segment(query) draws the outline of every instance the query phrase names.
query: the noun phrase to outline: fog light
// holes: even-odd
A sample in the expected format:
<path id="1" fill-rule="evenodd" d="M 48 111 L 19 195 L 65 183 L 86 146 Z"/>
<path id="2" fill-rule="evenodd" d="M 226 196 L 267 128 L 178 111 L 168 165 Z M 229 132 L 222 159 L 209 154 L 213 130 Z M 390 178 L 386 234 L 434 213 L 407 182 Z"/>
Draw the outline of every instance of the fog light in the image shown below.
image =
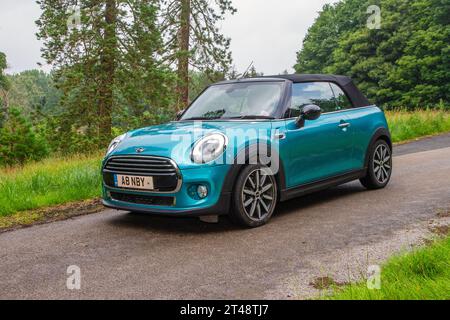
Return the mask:
<path id="1" fill-rule="evenodd" d="M 197 188 L 197 193 L 200 199 L 205 199 L 208 195 L 208 191 L 207 187 L 203 185 L 199 185 Z"/>

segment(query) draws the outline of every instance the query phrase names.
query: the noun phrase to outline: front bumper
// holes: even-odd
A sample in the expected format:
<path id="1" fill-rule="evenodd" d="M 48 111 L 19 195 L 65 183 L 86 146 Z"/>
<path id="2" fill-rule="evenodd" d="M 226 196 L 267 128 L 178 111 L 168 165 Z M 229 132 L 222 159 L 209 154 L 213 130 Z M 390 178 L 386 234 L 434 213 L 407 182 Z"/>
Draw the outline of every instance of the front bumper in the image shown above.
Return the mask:
<path id="1" fill-rule="evenodd" d="M 225 215 L 229 212 L 231 197 L 231 182 L 228 175 L 233 171 L 230 165 L 221 165 L 217 166 L 208 166 L 200 168 L 180 170 L 182 178 L 182 184 L 178 191 L 171 193 L 155 193 L 113 188 L 103 183 L 103 204 L 107 207 L 121 210 L 146 213 L 158 215 L 181 216 Z M 158 202 L 165 203 L 165 205 L 157 205 L 137 203 L 122 201 L 125 196 L 138 197 L 147 197 L 159 199 Z M 190 195 L 189 189 L 193 186 L 200 185 L 207 185 L 208 191 L 208 195 L 205 199 L 201 200 L 196 199 Z M 117 198 L 123 199 L 121 202 Z M 166 204 L 171 202 L 171 206 Z"/>

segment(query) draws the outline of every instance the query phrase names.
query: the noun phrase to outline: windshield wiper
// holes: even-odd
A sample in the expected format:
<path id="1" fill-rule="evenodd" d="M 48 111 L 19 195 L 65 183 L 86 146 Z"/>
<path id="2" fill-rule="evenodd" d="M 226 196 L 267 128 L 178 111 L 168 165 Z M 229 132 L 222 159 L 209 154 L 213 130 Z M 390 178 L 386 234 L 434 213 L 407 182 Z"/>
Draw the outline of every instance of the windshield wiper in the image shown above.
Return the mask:
<path id="1" fill-rule="evenodd" d="M 241 116 L 226 118 L 229 119 L 240 119 L 245 120 L 250 119 L 248 120 L 257 119 L 264 119 L 273 120 L 277 118 L 271 116 L 253 115 L 247 115 L 245 116 Z"/>
<path id="2" fill-rule="evenodd" d="M 198 121 L 196 120 L 200 121 L 205 120 L 203 121 L 214 120 L 220 119 L 220 117 L 193 117 L 191 118 L 185 119 L 181 119 L 181 121 Z"/>
<path id="3" fill-rule="evenodd" d="M 246 116 L 226 117 L 195 117 L 179 120 L 182 121 L 200 121 L 219 120 L 236 120 L 234 119 L 243 120 L 255 120 L 264 119 L 273 120 L 277 118 L 270 116 L 246 115 Z"/>

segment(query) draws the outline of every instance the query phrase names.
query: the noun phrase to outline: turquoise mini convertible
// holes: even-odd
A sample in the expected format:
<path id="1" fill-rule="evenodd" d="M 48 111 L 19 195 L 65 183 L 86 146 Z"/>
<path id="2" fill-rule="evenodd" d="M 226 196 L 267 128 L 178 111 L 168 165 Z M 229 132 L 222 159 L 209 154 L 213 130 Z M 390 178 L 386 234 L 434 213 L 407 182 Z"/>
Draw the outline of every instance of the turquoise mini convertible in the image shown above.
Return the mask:
<path id="1" fill-rule="evenodd" d="M 229 215 L 234 222 L 247 227 L 257 227 L 267 223 L 273 214 L 278 202 L 359 179 L 367 189 L 384 188 L 390 181 L 392 170 L 392 146 L 389 129 L 383 111 L 369 102 L 348 77 L 329 75 L 284 75 L 219 82 L 205 89 L 189 107 L 178 114 L 177 120 L 166 124 L 134 130 L 116 138 L 111 142 L 102 166 L 103 184 L 103 201 L 105 206 L 121 210 L 173 216 L 212 216 Z"/>

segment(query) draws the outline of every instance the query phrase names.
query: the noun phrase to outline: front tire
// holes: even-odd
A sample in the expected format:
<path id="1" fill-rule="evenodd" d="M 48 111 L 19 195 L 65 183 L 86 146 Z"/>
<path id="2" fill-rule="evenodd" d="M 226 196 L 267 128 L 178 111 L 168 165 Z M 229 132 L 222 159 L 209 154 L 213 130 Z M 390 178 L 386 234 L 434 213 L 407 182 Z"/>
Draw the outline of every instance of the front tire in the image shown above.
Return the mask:
<path id="1" fill-rule="evenodd" d="M 242 226 L 253 228 L 261 226 L 267 223 L 273 215 L 277 202 L 277 184 L 274 174 L 267 167 L 260 165 L 252 165 L 244 168 L 237 179 L 233 196 L 233 209 L 230 213 L 231 219 L 236 223 Z"/>
<path id="2" fill-rule="evenodd" d="M 366 178 L 365 177 L 360 180 L 363 186 L 370 190 L 379 189 L 385 188 L 390 181 L 392 173 L 392 149 L 386 141 L 382 140 L 377 140 L 370 150 L 370 155 Z"/>

